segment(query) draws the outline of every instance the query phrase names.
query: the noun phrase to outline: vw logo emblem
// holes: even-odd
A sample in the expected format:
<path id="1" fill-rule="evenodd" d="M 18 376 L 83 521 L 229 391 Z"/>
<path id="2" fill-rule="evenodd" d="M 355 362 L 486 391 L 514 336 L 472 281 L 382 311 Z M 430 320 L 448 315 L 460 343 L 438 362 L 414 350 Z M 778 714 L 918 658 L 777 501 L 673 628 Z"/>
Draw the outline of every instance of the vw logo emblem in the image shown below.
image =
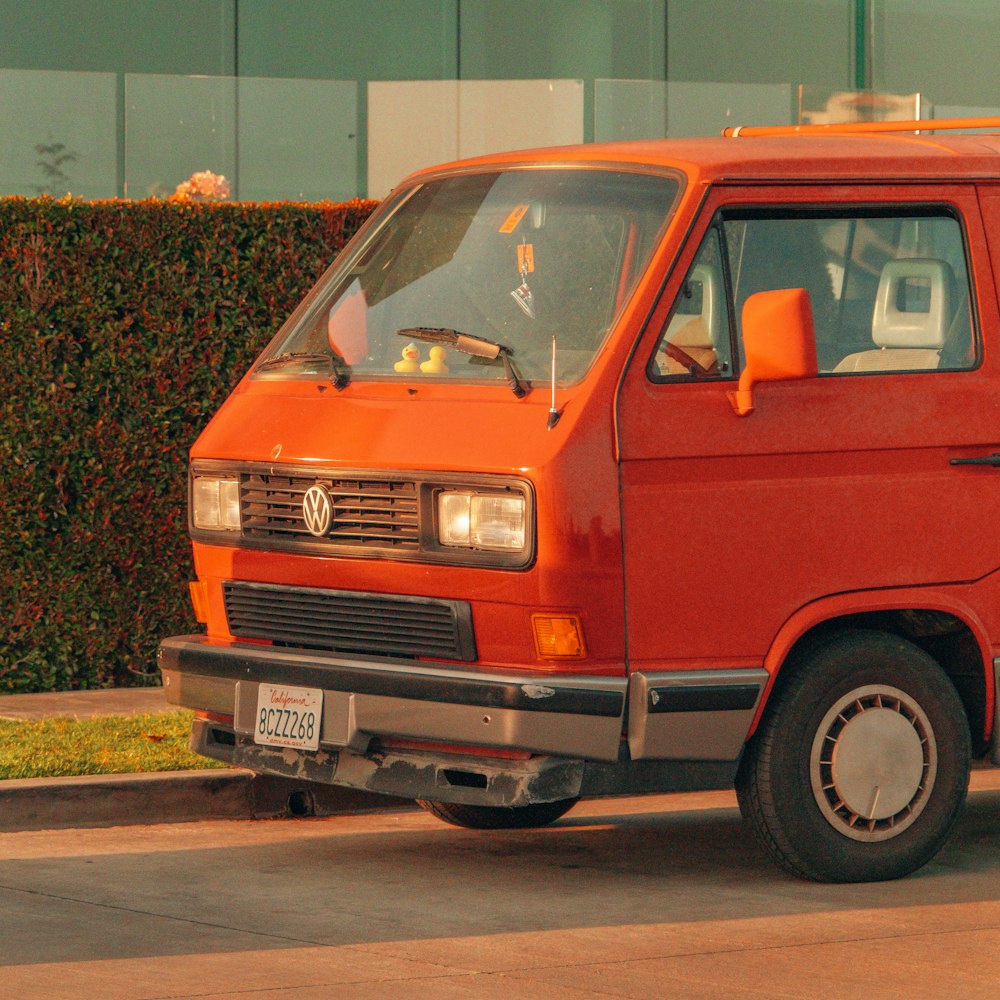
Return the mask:
<path id="1" fill-rule="evenodd" d="M 333 519 L 333 508 L 329 492 L 322 484 L 315 484 L 304 493 L 302 510 L 303 520 L 309 532 L 315 537 L 324 537 L 329 530 Z"/>

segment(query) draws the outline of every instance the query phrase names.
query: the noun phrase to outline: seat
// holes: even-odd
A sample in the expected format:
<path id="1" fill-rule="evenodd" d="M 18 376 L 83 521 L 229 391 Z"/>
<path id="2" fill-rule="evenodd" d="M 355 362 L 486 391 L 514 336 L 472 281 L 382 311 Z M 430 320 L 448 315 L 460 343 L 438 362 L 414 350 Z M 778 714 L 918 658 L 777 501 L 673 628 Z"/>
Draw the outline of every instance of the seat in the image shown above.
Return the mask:
<path id="1" fill-rule="evenodd" d="M 717 373 L 717 347 L 722 311 L 722 289 L 718 272 L 706 265 L 695 265 L 687 278 L 682 295 L 662 341 L 657 363 L 661 375 L 693 375 L 704 377 Z"/>
<path id="2" fill-rule="evenodd" d="M 872 325 L 872 339 L 877 348 L 850 354 L 836 365 L 834 372 L 855 372 L 929 370 L 938 368 L 950 325 L 955 282 L 950 267 L 945 261 L 925 258 L 889 260 L 883 267 L 876 296 Z"/>

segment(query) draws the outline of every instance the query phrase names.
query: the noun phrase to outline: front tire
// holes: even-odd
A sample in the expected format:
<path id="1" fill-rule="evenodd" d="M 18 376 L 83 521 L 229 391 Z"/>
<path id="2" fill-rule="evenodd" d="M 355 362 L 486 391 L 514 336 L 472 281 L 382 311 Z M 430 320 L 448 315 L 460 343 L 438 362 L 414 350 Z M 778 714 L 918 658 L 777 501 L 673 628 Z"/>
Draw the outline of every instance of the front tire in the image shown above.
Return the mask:
<path id="1" fill-rule="evenodd" d="M 801 877 L 824 882 L 876 881 L 903 877 L 927 863 L 943 845 L 964 803 L 972 758 L 967 718 L 956 690 L 937 662 L 915 645 L 896 636 L 874 630 L 838 634 L 810 650 L 792 669 L 788 682 L 775 691 L 759 729 L 746 748 L 737 777 L 737 792 L 742 812 L 760 842 L 779 865 Z"/>
<path id="2" fill-rule="evenodd" d="M 434 816 L 452 825 L 474 829 L 525 829 L 545 826 L 557 820 L 577 803 L 577 797 L 556 801 L 508 807 L 479 806 L 423 800 L 418 800 L 419 805 Z"/>

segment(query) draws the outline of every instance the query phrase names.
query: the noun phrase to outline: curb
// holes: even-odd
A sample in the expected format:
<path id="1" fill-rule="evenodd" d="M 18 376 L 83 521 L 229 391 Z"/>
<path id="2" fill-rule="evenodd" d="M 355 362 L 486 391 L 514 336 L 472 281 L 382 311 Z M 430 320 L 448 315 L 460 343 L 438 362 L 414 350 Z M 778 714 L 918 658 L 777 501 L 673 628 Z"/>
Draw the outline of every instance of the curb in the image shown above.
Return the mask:
<path id="1" fill-rule="evenodd" d="M 237 820 L 340 815 L 415 808 L 413 802 L 367 792 L 232 769 L 9 780 L 0 782 L 0 832 L 191 822 L 201 820 Z"/>

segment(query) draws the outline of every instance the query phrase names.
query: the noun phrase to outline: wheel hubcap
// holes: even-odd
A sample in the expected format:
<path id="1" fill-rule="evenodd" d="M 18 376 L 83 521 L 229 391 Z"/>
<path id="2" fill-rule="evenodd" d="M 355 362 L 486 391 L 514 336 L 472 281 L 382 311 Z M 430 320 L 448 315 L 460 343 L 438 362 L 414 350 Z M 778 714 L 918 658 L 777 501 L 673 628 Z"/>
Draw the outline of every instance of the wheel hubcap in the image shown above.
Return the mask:
<path id="1" fill-rule="evenodd" d="M 900 835 L 917 817 L 925 805 L 936 775 L 937 759 L 936 746 L 930 722 L 918 704 L 902 690 L 882 685 L 873 685 L 852 690 L 833 705 L 820 724 L 811 749 L 810 768 L 813 793 L 824 816 L 841 834 L 859 841 L 881 841 Z"/>

